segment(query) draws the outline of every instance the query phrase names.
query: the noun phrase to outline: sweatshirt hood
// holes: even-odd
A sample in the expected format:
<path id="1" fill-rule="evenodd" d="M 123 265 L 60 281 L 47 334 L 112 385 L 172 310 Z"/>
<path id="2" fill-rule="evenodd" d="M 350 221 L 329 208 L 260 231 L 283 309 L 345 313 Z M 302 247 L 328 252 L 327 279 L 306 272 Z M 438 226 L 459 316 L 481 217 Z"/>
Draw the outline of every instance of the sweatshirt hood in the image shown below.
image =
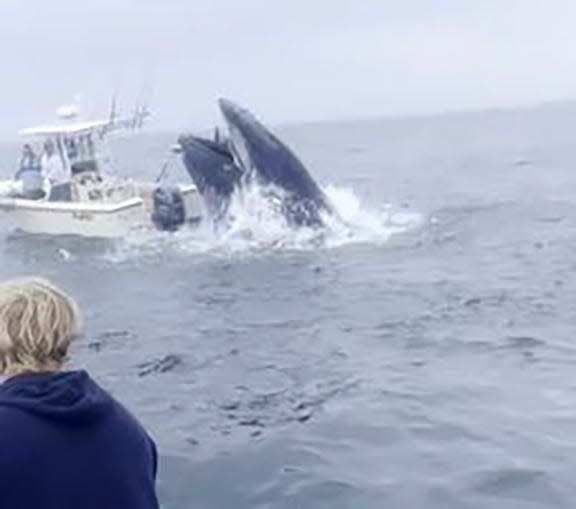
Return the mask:
<path id="1" fill-rule="evenodd" d="M 111 397 L 94 382 L 85 371 L 71 371 L 67 372 L 23 374 L 15 376 L 5 381 L 0 387 L 0 409 L 4 407 L 16 408 L 29 413 L 35 414 L 44 418 L 65 421 L 71 424 L 95 420 L 100 418 L 112 410 L 113 404 Z"/>

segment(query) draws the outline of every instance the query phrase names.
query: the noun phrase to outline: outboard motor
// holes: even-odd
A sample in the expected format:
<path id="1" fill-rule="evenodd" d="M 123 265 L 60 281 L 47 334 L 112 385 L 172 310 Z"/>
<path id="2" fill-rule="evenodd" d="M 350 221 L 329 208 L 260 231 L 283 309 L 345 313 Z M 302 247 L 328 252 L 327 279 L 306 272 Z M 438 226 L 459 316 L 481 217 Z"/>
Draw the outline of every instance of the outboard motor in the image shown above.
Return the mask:
<path id="1" fill-rule="evenodd" d="M 151 219 L 154 225 L 159 229 L 165 231 L 175 231 L 184 224 L 186 215 L 184 199 L 180 190 L 174 187 L 157 187 L 153 193 L 153 210 Z"/>

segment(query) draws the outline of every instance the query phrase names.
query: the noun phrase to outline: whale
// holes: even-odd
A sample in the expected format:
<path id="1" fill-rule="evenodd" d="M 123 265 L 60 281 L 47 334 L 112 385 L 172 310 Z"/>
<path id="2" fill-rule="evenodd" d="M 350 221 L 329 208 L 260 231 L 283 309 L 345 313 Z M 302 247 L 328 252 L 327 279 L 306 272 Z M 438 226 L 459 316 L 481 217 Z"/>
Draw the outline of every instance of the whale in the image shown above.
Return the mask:
<path id="1" fill-rule="evenodd" d="M 251 112 L 227 99 L 219 99 L 219 107 L 228 130 L 228 137 L 216 136 L 212 139 L 188 134 L 181 135 L 178 140 L 183 163 L 204 201 L 208 215 L 215 221 L 223 221 L 227 216 L 233 195 L 254 184 L 264 190 L 264 196 L 272 201 L 291 227 L 322 227 L 327 216 L 334 214 L 333 208 L 325 194 L 301 161 L 292 150 L 260 122 Z"/>

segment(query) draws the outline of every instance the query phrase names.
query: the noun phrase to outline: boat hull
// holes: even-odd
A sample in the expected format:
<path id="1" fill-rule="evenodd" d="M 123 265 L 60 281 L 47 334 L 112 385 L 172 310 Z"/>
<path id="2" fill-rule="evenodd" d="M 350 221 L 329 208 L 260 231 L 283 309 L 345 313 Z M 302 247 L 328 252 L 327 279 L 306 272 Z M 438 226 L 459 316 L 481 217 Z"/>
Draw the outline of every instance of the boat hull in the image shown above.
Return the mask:
<path id="1" fill-rule="evenodd" d="M 122 237 L 132 232 L 154 228 L 151 218 L 152 212 L 152 203 L 148 192 L 116 202 L 53 202 L 41 200 L 31 200 L 16 198 L 0 198 L 0 213 L 4 217 L 6 229 L 10 232 L 22 232 L 32 234 L 59 235 L 74 235 L 86 237 L 115 238 Z M 194 186 L 181 186 L 180 190 L 185 202 L 187 222 L 198 222 L 202 213 L 201 199 Z"/>

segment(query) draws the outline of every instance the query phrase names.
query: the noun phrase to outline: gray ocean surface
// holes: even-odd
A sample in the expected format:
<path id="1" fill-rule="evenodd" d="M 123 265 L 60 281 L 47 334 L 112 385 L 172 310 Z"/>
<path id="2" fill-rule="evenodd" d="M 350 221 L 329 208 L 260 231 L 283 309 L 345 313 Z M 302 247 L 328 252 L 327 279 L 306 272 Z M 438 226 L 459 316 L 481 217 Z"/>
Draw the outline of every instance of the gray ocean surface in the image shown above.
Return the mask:
<path id="1" fill-rule="evenodd" d="M 2 235 L 0 239 L 0 277 L 37 273 L 51 278 L 77 296 L 85 313 L 86 336 L 75 348 L 75 365 L 82 366 L 135 413 L 155 437 L 161 453 L 159 492 L 164 509 L 194 509 L 574 508 L 576 496 L 576 106 L 567 104 L 523 110 L 295 126 L 278 130 L 337 202 L 361 232 L 350 231 L 310 240 L 280 229 L 269 238 L 271 224 L 250 222 L 224 242 L 195 232 L 156 234 L 113 242 Z M 129 176 L 156 176 L 175 135 L 145 135 L 115 142 L 110 153 Z M 0 150 L 0 166 L 9 174 L 18 156 L 18 148 L 7 144 Z M 175 163 L 171 177 L 188 180 L 182 168 Z"/>

